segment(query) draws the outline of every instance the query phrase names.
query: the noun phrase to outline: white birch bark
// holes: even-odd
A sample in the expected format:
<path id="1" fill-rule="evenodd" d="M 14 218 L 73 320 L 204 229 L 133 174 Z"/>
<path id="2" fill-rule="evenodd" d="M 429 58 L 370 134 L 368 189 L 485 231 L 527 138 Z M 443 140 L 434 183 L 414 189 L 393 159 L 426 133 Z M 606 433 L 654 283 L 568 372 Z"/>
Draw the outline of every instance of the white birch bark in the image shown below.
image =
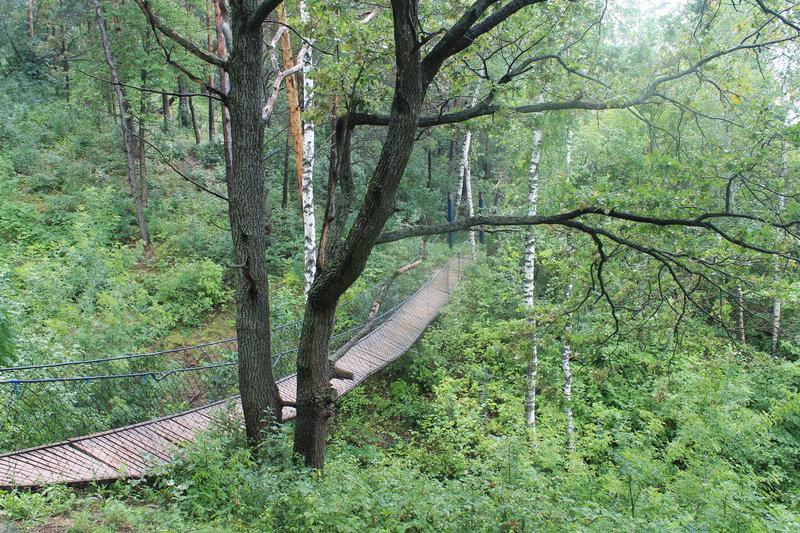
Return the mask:
<path id="1" fill-rule="evenodd" d="M 304 79 L 303 108 L 306 114 L 303 121 L 303 153 L 302 188 L 301 186 L 304 233 L 304 257 L 305 291 L 308 292 L 316 274 L 316 261 L 317 257 L 314 203 L 313 174 L 315 159 L 315 122 L 307 113 L 313 109 L 314 103 L 315 82 L 311 74 L 313 66 L 313 48 L 310 47 L 307 51 L 303 68 Z M 301 0 L 300 5 L 301 22 L 306 25 L 311 20 L 305 0 Z"/>
<path id="2" fill-rule="evenodd" d="M 534 314 L 535 294 L 536 242 L 533 226 L 527 230 L 523 287 L 523 301 L 528 313 L 528 320 L 531 332 L 530 334 L 531 352 L 526 374 L 527 387 L 525 403 L 525 423 L 531 427 L 535 436 L 536 428 L 536 411 L 538 368 L 538 349 L 537 322 Z M 540 148 L 542 133 L 537 127 L 533 133 L 531 157 L 529 172 L 528 214 L 535 217 L 538 213 L 539 179 L 539 165 L 541 154 Z"/>
<path id="3" fill-rule="evenodd" d="M 459 195 L 456 197 L 459 198 L 462 186 L 464 188 L 468 210 L 468 214 L 470 217 L 474 216 L 474 206 L 472 198 L 471 175 L 471 170 L 470 157 L 472 133 L 470 130 L 467 130 L 462 149 L 462 155 L 460 169 L 460 178 Z M 470 230 L 469 235 L 470 244 L 473 257 L 476 255 L 476 245 L 475 232 Z"/>
<path id="4" fill-rule="evenodd" d="M 457 211 L 461 194 L 463 188 L 466 198 L 468 210 L 468 214 L 471 218 L 475 214 L 472 194 L 470 153 L 471 149 L 472 131 L 468 129 L 465 134 L 464 142 L 462 148 L 462 154 L 459 174 L 460 176 L 458 191 L 456 196 L 455 211 Z M 469 234 L 472 256 L 476 257 L 476 236 L 474 231 L 470 231 Z M 479 93 L 479 85 L 476 86 L 474 95 L 471 102 L 471 107 L 476 106 Z"/>
<path id="5" fill-rule="evenodd" d="M 562 369 L 565 377 L 563 390 L 564 392 L 567 439 L 568 448 L 570 452 L 575 451 L 575 444 L 574 439 L 575 429 L 572 402 L 572 382 L 571 359 L 574 355 L 571 347 L 570 340 L 573 327 L 572 318 L 570 315 L 565 330 L 565 341 L 562 352 Z M 573 281 L 571 276 L 565 295 L 565 302 L 571 300 L 573 292 Z M 570 263 L 572 263 L 573 251 L 570 247 L 569 255 Z"/>
<path id="6" fill-rule="evenodd" d="M 739 336 L 739 340 L 743 345 L 747 343 L 745 324 L 745 315 L 744 302 L 743 289 L 741 284 L 737 284 L 737 312 Z"/>

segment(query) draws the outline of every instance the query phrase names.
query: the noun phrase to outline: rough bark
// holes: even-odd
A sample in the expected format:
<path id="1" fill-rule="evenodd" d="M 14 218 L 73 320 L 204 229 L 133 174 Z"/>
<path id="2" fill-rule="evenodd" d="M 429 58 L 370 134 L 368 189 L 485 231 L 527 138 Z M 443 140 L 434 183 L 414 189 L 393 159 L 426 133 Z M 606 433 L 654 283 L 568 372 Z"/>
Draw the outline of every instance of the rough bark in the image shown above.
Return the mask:
<path id="1" fill-rule="evenodd" d="M 191 124 L 190 109 L 188 97 L 183 96 L 179 96 L 179 106 L 178 110 L 179 122 L 182 127 L 189 127 Z M 185 77 L 182 75 L 177 75 L 177 92 L 181 95 L 187 93 Z"/>
<path id="2" fill-rule="evenodd" d="M 379 232 L 393 212 L 396 193 L 413 148 L 424 91 L 421 76 L 420 55 L 417 40 L 419 27 L 416 0 L 393 0 L 392 5 L 394 28 L 396 73 L 395 92 L 386 138 L 391 140 L 385 143 L 367 187 L 363 203 L 345 238 L 332 243 L 323 268 L 317 275 L 309 293 L 299 347 L 297 368 L 298 384 L 297 418 L 294 443 L 295 452 L 302 455 L 307 466 L 323 469 L 326 446 L 326 436 L 334 396 L 331 392 L 328 351 L 336 303 L 345 290 L 353 283 L 362 272 Z M 341 135 L 349 140 L 350 135 Z"/>
<path id="3" fill-rule="evenodd" d="M 163 132 L 169 132 L 171 125 L 170 100 L 169 95 L 163 92 L 162 97 L 161 112 L 163 116 Z"/>
<path id="4" fill-rule="evenodd" d="M 239 383 L 248 442 L 253 447 L 257 446 L 273 420 L 280 419 L 281 405 L 278 391 L 273 378 L 271 362 L 269 301 L 266 256 L 267 198 L 263 154 L 264 123 L 262 118 L 265 90 L 265 73 L 262 59 L 264 50 L 261 26 L 250 28 L 246 22 L 259 5 L 255 0 L 245 0 L 232 3 L 231 21 L 232 45 L 229 61 L 230 88 L 227 107 L 230 113 L 232 160 L 231 178 L 228 183 L 229 213 L 233 240 L 237 314 L 236 322 L 239 353 Z"/>

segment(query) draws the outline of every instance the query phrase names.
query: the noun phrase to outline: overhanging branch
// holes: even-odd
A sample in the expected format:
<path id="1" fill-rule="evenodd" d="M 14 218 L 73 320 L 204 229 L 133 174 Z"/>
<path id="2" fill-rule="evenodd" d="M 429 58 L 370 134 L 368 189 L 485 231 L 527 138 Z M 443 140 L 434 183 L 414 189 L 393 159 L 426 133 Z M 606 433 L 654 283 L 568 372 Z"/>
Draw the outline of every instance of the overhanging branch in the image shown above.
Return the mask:
<path id="1" fill-rule="evenodd" d="M 154 14 L 151 8 L 148 0 L 135 0 L 137 4 L 145 15 L 152 26 L 164 35 L 182 47 L 188 52 L 204 61 L 217 67 L 225 69 L 227 65 L 227 62 L 212 54 L 206 52 L 166 24 L 164 20 Z"/>

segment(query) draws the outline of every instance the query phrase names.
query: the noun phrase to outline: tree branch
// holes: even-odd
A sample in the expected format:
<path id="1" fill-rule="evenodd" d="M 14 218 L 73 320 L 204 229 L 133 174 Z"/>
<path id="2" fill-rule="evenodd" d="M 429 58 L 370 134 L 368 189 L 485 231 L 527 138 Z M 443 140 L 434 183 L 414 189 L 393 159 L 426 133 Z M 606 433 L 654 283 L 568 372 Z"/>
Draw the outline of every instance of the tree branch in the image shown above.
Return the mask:
<path id="1" fill-rule="evenodd" d="M 554 224 L 575 227 L 575 219 L 591 215 L 597 215 L 613 219 L 639 223 L 661 227 L 675 226 L 701 228 L 713 232 L 732 244 L 755 252 L 774 255 L 795 261 L 800 260 L 797 256 L 751 244 L 740 238 L 732 236 L 711 221 L 721 219 L 735 219 L 746 220 L 785 230 L 800 225 L 800 220 L 787 223 L 776 223 L 757 217 L 739 213 L 721 212 L 706 213 L 694 218 L 661 218 L 618 211 L 611 209 L 591 206 L 556 215 L 518 216 L 487 216 L 479 215 L 465 218 L 456 222 L 431 225 L 419 225 L 382 233 L 376 239 L 375 243 L 387 243 L 410 237 L 445 233 L 468 230 L 483 226 L 520 226 Z"/>
<path id="2" fill-rule="evenodd" d="M 153 13 L 148 0 L 134 0 L 145 15 L 152 26 L 170 39 L 178 44 L 187 51 L 204 61 L 223 69 L 227 67 L 227 62 L 214 55 L 208 53 L 174 30 L 164 22 L 165 21 Z"/>
<path id="3" fill-rule="evenodd" d="M 385 298 L 394 281 L 401 275 L 409 271 L 425 261 L 427 256 L 426 247 L 426 242 L 423 238 L 420 248 L 419 255 L 409 263 L 404 266 L 397 269 L 385 279 L 380 288 L 378 296 L 374 300 L 367 320 L 362 328 L 333 354 L 328 358 L 335 362 L 343 356 L 357 343 L 374 329 L 378 318 L 378 314 Z"/>
<path id="4" fill-rule="evenodd" d="M 770 9 L 764 4 L 762 0 L 755 0 L 758 5 L 762 11 L 779 19 L 783 23 L 796 31 L 800 32 L 800 26 L 799 26 L 786 18 L 779 13 L 775 11 Z"/>
<path id="5" fill-rule="evenodd" d="M 267 19 L 271 12 L 275 10 L 284 0 L 264 0 L 256 9 L 251 16 L 246 26 L 246 31 L 253 31 L 259 28 L 263 22 Z"/>

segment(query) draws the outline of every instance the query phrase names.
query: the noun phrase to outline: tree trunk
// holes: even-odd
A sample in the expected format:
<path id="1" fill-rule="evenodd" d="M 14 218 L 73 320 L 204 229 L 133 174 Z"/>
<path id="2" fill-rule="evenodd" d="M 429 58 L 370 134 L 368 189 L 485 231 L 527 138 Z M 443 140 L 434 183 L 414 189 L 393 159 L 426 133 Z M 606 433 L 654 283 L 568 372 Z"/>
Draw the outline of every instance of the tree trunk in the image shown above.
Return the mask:
<path id="1" fill-rule="evenodd" d="M 468 214 L 470 217 L 474 216 L 474 206 L 472 197 L 471 176 L 470 154 L 472 134 L 471 130 L 467 130 L 464 140 L 462 151 L 462 157 L 460 167 L 460 183 L 462 183 L 465 193 L 468 210 Z M 469 231 L 469 239 L 473 258 L 476 254 L 476 246 L 475 231 Z"/>
<path id="2" fill-rule="evenodd" d="M 178 110 L 179 122 L 182 127 L 189 127 L 191 123 L 190 111 L 188 97 L 183 96 L 186 92 L 186 82 L 183 74 L 177 75 L 177 91 L 179 94 L 179 106 Z"/>
<path id="3" fill-rule="evenodd" d="M 574 354 L 571 345 L 571 335 L 573 328 L 573 319 L 570 314 L 564 332 L 565 340 L 562 352 L 562 368 L 564 375 L 564 409 L 566 421 L 567 445 L 570 452 L 575 451 L 575 443 L 574 439 L 575 429 L 573 412 L 572 387 L 572 381 L 573 377 L 571 369 L 571 360 Z M 565 295 L 565 301 L 568 306 L 573 294 L 573 284 L 572 274 L 570 274 L 570 278 Z M 570 265 L 573 261 L 574 251 L 570 245 L 568 256 Z"/>
<path id="4" fill-rule="evenodd" d="M 303 147 L 302 170 L 302 200 L 304 235 L 304 268 L 305 290 L 308 294 L 316 273 L 317 256 L 313 177 L 313 172 L 315 161 L 315 123 L 313 117 L 310 113 L 314 107 L 314 99 L 315 83 L 311 73 L 313 66 L 313 48 L 310 48 L 306 54 L 303 69 L 303 108 L 305 115 L 303 122 Z M 310 21 L 310 17 L 305 0 L 300 0 L 300 6 L 301 22 L 306 26 Z"/>
<path id="5" fill-rule="evenodd" d="M 27 0 L 27 15 L 28 33 L 31 40 L 35 39 L 34 16 L 34 0 Z"/>
<path id="6" fill-rule="evenodd" d="M 292 141 L 290 132 L 287 131 L 284 158 L 282 193 L 281 205 L 284 210 L 288 207 L 289 195 L 290 170 L 289 167 L 290 152 L 292 151 Z"/>
<path id="7" fill-rule="evenodd" d="M 214 99 L 208 97 L 208 142 L 213 143 L 217 135 L 216 130 L 215 103 Z M 214 31 L 212 23 L 212 18 L 214 15 L 214 10 L 213 5 L 209 5 L 207 0 L 206 22 L 207 38 L 207 49 L 209 53 L 214 53 L 213 36 Z M 215 79 L 213 70 L 209 75 L 208 86 L 215 87 Z M 211 97 L 211 91 L 207 92 Z"/>
<path id="8" fill-rule="evenodd" d="M 170 100 L 169 96 L 166 94 L 162 94 L 162 106 L 161 104 L 163 119 L 163 132 L 169 132 L 171 125 Z"/>
<path id="9" fill-rule="evenodd" d="M 226 181 L 230 187 L 232 177 L 231 175 L 233 166 L 232 157 L 232 145 L 231 118 L 229 106 L 224 104 L 221 107 L 221 116 L 226 174 Z M 220 2 L 220 0 L 214 0 L 216 35 L 217 33 L 217 56 L 226 61 L 228 57 L 224 27 L 228 26 L 228 18 L 225 4 Z M 224 94 L 228 94 L 230 87 L 230 80 L 228 72 L 223 69 L 219 69 L 219 90 Z"/>
<path id="10" fill-rule="evenodd" d="M 233 46 L 229 61 L 230 89 L 228 96 L 228 108 L 230 112 L 232 167 L 228 184 L 229 212 L 233 242 L 237 313 L 236 323 L 239 354 L 239 384 L 248 443 L 255 448 L 270 429 L 272 420 L 281 419 L 281 405 L 278 390 L 273 378 L 270 344 L 270 315 L 266 256 L 267 198 L 263 154 L 264 123 L 261 114 L 265 99 L 265 74 L 263 64 L 263 42 L 261 24 L 248 28 L 248 20 L 258 5 L 258 0 L 245 0 L 232 3 L 231 21 Z"/>
<path id="11" fill-rule="evenodd" d="M 145 116 L 147 112 L 147 94 L 143 92 L 140 95 L 140 113 L 138 119 L 138 135 L 139 133 L 138 146 L 139 180 L 141 198 L 143 206 L 146 207 L 149 199 L 149 193 L 146 158 L 146 131 Z M 145 86 L 147 77 L 147 71 L 142 68 L 140 76 L 143 88 Z"/>
<path id="12" fill-rule="evenodd" d="M 191 121 L 195 139 L 195 142 L 198 146 L 202 142 L 201 138 L 201 134 L 199 129 L 195 111 L 192 97 L 187 97 L 188 105 L 190 112 Z"/>
<path id="13" fill-rule="evenodd" d="M 294 443 L 294 451 L 301 455 L 308 466 L 323 469 L 326 446 L 326 435 L 331 413 L 330 366 L 327 358 L 335 308 L 338 299 L 362 272 L 377 236 L 394 210 L 395 196 L 413 148 L 424 91 L 419 48 L 416 40 L 420 30 L 415 0 L 396 0 L 392 2 L 394 29 L 396 71 L 395 94 L 386 135 L 389 142 L 384 143 L 374 171 L 369 181 L 362 205 L 345 238 L 332 240 L 323 267 L 316 277 L 309 293 L 298 352 L 297 371 L 298 386 L 297 415 Z M 344 166 L 350 159 L 340 152 L 340 161 Z M 349 134 L 342 133 L 342 142 L 349 143 Z"/>
<path id="14" fill-rule="evenodd" d="M 302 190 L 303 146 L 300 103 L 296 76 L 292 75 L 287 77 L 285 81 L 287 90 L 287 101 L 289 113 L 289 133 L 292 139 L 295 159 L 295 169 L 297 178 L 298 196 L 300 200 L 300 211 L 302 216 Z M 294 65 L 291 46 L 290 32 L 285 32 L 281 37 L 281 46 L 283 69 L 287 70 Z M 276 10 L 277 14 L 277 20 L 282 23 L 286 22 L 285 6 L 281 4 Z"/>
<path id="15" fill-rule="evenodd" d="M 103 49 L 107 64 L 110 70 L 112 85 L 116 95 L 120 118 L 121 131 L 123 142 L 123 147 L 126 157 L 128 179 L 136 212 L 141 238 L 146 248 L 150 247 L 150 237 L 144 211 L 144 206 L 140 188 L 137 178 L 135 154 L 136 154 L 136 141 L 133 135 L 134 121 L 131 116 L 123 86 L 119 82 L 119 77 L 106 29 L 104 14 L 100 0 L 93 0 L 98 27 L 100 32 Z"/>
<path id="16" fill-rule="evenodd" d="M 536 411 L 538 364 L 538 347 L 537 324 L 534 308 L 535 304 L 535 293 L 536 241 L 533 226 L 527 231 L 525 258 L 525 267 L 523 285 L 523 301 L 528 313 L 528 321 L 531 332 L 529 338 L 532 348 L 527 367 L 527 388 L 525 404 L 525 422 L 532 428 L 535 437 L 536 425 Z M 533 134 L 531 159 L 529 171 L 528 196 L 529 215 L 534 216 L 538 215 L 539 177 L 539 166 L 541 154 L 540 147 L 542 134 L 537 126 Z"/>

